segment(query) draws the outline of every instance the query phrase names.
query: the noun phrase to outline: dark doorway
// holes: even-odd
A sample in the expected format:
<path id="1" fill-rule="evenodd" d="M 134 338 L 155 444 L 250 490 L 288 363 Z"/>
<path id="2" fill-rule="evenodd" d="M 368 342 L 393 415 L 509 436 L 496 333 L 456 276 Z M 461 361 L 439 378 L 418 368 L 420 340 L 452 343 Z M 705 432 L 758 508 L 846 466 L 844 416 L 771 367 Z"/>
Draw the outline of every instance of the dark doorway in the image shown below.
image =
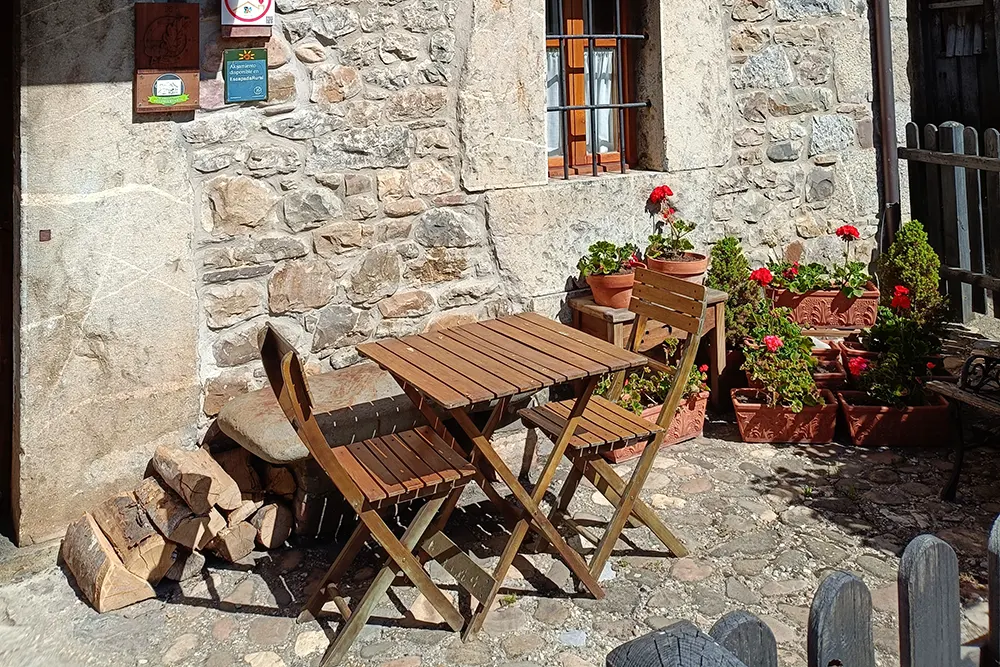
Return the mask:
<path id="1" fill-rule="evenodd" d="M 982 131 L 987 128 L 1000 126 L 1000 72 L 997 59 L 998 33 L 996 10 L 997 0 L 910 0 L 908 23 L 910 39 L 911 80 L 913 93 L 913 120 L 922 126 L 929 123 L 939 125 L 946 121 L 955 121 Z"/>
<path id="2" fill-rule="evenodd" d="M 0 533 L 14 540 L 13 511 L 13 468 L 16 437 L 15 432 L 15 372 L 17 365 L 19 318 L 19 283 L 18 279 L 20 218 L 20 51 L 21 0 L 14 0 L 10 4 L 12 12 L 2 29 L 3 58 L 0 73 L 0 98 L 3 102 L 3 120 L 0 131 L 0 154 L 7 167 L 1 171 L 2 209 L 0 213 Z"/>

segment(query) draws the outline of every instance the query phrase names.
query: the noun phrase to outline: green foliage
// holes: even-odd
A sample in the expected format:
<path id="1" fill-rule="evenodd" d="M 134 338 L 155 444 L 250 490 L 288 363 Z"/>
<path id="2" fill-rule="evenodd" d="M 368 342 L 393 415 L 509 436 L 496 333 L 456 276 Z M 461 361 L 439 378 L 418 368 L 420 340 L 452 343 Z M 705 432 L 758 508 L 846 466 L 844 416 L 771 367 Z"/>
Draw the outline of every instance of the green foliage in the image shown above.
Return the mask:
<path id="1" fill-rule="evenodd" d="M 880 353 L 878 357 L 857 381 L 860 388 L 865 391 L 872 402 L 882 405 L 897 407 L 925 404 L 925 398 L 921 378 L 929 375 L 928 358 L 939 353 L 941 348 L 940 339 L 924 324 L 918 321 L 907 311 L 898 312 L 886 307 L 880 307 L 876 325 L 866 332 L 863 341 L 867 349 Z"/>
<path id="2" fill-rule="evenodd" d="M 750 334 L 742 347 L 747 360 L 743 367 L 749 378 L 762 386 L 766 405 L 770 407 L 787 407 L 798 413 L 805 407 L 822 405 L 824 401 L 811 374 L 817 363 L 811 354 L 812 342 L 791 319 L 791 311 L 786 308 L 771 309 L 763 303 L 752 313 Z M 771 336 L 777 337 L 782 345 L 774 350 L 769 348 L 766 341 Z"/>
<path id="3" fill-rule="evenodd" d="M 842 293 L 849 298 L 853 299 L 862 296 L 870 279 L 865 262 L 849 261 L 844 264 L 836 266 L 833 273 L 833 280 L 834 284 L 839 285 Z"/>
<path id="4" fill-rule="evenodd" d="M 602 378 L 594 392 L 637 414 L 641 414 L 644 409 L 665 402 L 672 386 L 677 367 L 676 362 L 668 364 L 669 372 L 660 372 L 648 369 L 630 373 L 626 379 L 621 395 L 615 399 L 610 396 L 612 376 L 608 375 Z M 693 365 L 686 381 L 682 398 L 688 398 L 709 390 L 707 383 L 707 372 Z M 677 339 L 669 339 L 663 343 L 668 360 L 672 357 L 678 346 Z"/>
<path id="5" fill-rule="evenodd" d="M 693 250 L 694 246 L 686 237 L 696 228 L 695 224 L 670 215 L 662 226 L 666 234 L 658 233 L 649 236 L 645 255 L 646 259 L 679 259 L 683 257 L 684 252 Z"/>
<path id="6" fill-rule="evenodd" d="M 583 277 L 594 275 L 612 275 L 631 272 L 637 248 L 634 244 L 625 244 L 621 246 L 605 241 L 593 243 L 588 249 L 588 255 L 582 257 L 578 263 L 578 267 Z"/>
<path id="7" fill-rule="evenodd" d="M 706 286 L 728 293 L 726 305 L 726 335 L 729 346 L 735 349 L 742 345 L 744 339 L 749 335 L 750 317 L 753 310 L 762 302 L 763 294 L 761 287 L 750 280 L 750 266 L 738 239 L 730 236 L 720 239 L 713 247 L 710 254 L 711 263 L 706 280 Z"/>
<path id="8" fill-rule="evenodd" d="M 777 288 L 785 288 L 797 294 L 802 294 L 814 290 L 838 288 L 849 298 L 856 298 L 862 295 L 870 279 L 864 262 L 846 261 L 842 264 L 835 264 L 832 270 L 819 263 L 800 264 L 796 262 L 781 261 L 769 263 L 768 266 L 774 277 L 772 285 Z"/>
<path id="9" fill-rule="evenodd" d="M 904 224 L 898 232 L 893 243 L 878 260 L 877 268 L 883 305 L 889 306 L 896 286 L 902 285 L 910 289 L 913 317 L 922 323 L 941 322 L 945 317 L 945 302 L 939 290 L 940 259 L 929 243 L 927 234 L 920 222 L 913 220 Z"/>

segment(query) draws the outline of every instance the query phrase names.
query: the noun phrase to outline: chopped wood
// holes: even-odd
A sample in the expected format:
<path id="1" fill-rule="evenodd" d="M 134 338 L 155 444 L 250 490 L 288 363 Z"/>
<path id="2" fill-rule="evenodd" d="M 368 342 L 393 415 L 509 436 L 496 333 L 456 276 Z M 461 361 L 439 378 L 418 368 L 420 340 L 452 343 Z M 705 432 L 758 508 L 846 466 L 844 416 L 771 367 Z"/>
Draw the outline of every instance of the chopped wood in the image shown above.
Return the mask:
<path id="1" fill-rule="evenodd" d="M 244 558 L 252 552 L 257 531 L 249 522 L 241 522 L 230 528 L 225 528 L 209 543 L 208 548 L 218 556 L 230 562 L 236 562 Z"/>
<path id="2" fill-rule="evenodd" d="M 156 585 L 173 563 L 176 544 L 167 540 L 156 530 L 144 509 L 140 506 L 131 492 L 127 492 L 108 499 L 94 510 L 92 516 L 115 550 L 126 568 L 132 573 Z"/>
<path id="3" fill-rule="evenodd" d="M 262 497 L 257 499 L 248 499 L 244 501 L 241 507 L 233 511 L 226 515 L 227 525 L 231 527 L 241 522 L 246 521 L 256 513 L 264 504 Z"/>
<path id="4" fill-rule="evenodd" d="M 289 498 L 293 497 L 296 491 L 296 484 L 295 479 L 290 470 L 285 467 L 268 465 L 266 469 L 265 476 L 265 488 L 267 492 L 284 497 Z"/>
<path id="5" fill-rule="evenodd" d="M 272 503 L 264 506 L 253 516 L 252 523 L 257 531 L 257 542 L 268 549 L 280 546 L 287 540 L 291 533 L 294 521 L 294 517 L 290 508 L 281 503 Z"/>
<path id="6" fill-rule="evenodd" d="M 207 514 L 215 504 L 226 510 L 235 510 L 242 504 L 243 499 L 238 485 L 204 449 L 188 450 L 160 445 L 155 451 L 152 460 L 153 465 L 164 481 L 180 495 L 194 512 L 200 515 Z"/>
<path id="7" fill-rule="evenodd" d="M 144 480 L 134 491 L 137 501 L 146 511 L 153 524 L 170 540 L 193 550 L 201 550 L 226 526 L 226 521 L 218 511 L 212 508 L 204 515 L 195 515 L 181 497 L 169 488 L 161 484 L 158 479 L 151 477 Z"/>
<path id="8" fill-rule="evenodd" d="M 241 447 L 237 447 L 214 455 L 215 460 L 237 484 L 245 500 L 248 495 L 255 496 L 263 493 L 264 488 L 259 475 L 253 464 L 253 456 L 246 450 Z"/>
<path id="9" fill-rule="evenodd" d="M 69 526 L 61 548 L 62 558 L 73 575 L 78 586 L 97 611 L 101 613 L 121 608 L 156 596 L 153 588 L 146 580 L 135 575 L 127 570 L 110 543 L 90 514 L 86 514 Z"/>
<path id="10" fill-rule="evenodd" d="M 202 571 L 206 562 L 205 556 L 199 552 L 178 548 L 175 561 L 169 570 L 164 574 L 166 579 L 174 581 L 184 581 L 199 575 Z"/>

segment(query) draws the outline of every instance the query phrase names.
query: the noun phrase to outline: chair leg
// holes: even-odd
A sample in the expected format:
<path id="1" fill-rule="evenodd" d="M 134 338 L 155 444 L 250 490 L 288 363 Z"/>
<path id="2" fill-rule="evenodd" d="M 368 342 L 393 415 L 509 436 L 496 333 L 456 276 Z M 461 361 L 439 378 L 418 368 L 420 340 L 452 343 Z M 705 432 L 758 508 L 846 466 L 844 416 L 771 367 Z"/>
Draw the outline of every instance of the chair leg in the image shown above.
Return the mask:
<path id="1" fill-rule="evenodd" d="M 314 621 L 328 598 L 327 589 L 330 582 L 335 582 L 340 579 L 354 560 L 370 535 L 370 531 L 364 522 L 360 521 L 344 546 L 336 557 L 333 563 L 317 586 L 297 618 L 296 623 L 300 624 Z M 350 615 L 345 601 L 342 606 L 338 601 L 337 605 L 345 619 Z"/>
<path id="2" fill-rule="evenodd" d="M 962 420 L 963 412 L 961 403 L 956 403 L 956 412 L 958 428 L 958 439 L 955 448 L 955 456 L 953 470 L 949 481 L 941 493 L 941 498 L 946 501 L 955 501 L 958 486 L 960 482 L 961 469 L 964 461 L 965 445 L 965 435 Z"/>
<path id="3" fill-rule="evenodd" d="M 612 505 L 617 506 L 619 502 L 619 495 L 604 481 L 597 475 L 589 475 L 584 472 L 582 474 L 594 485 L 596 489 L 610 501 Z M 586 471 L 589 466 L 600 457 L 594 456 L 585 459 L 581 456 L 574 457 L 570 456 L 574 466 L 580 465 L 582 471 Z M 635 528 L 640 528 L 646 525 L 637 517 L 634 509 L 632 514 L 629 518 L 628 522 L 630 527 Z"/>
<path id="4" fill-rule="evenodd" d="M 653 511 L 641 499 L 636 501 L 632 509 L 635 514 L 676 557 L 683 558 L 689 554 L 688 550 Z M 586 475 L 595 486 L 603 481 L 613 495 L 605 494 L 613 503 L 618 503 L 626 485 L 624 481 L 605 461 L 593 460 L 588 467 Z"/>
<path id="5" fill-rule="evenodd" d="M 457 614 L 461 628 L 461 617 L 443 594 L 431 583 L 431 588 L 437 591 L 437 595 L 427 593 L 411 574 L 413 567 L 423 572 L 411 552 L 417 545 L 444 501 L 444 497 L 430 499 L 419 511 L 398 541 L 375 510 L 368 510 L 360 514 L 361 521 L 367 526 L 373 536 L 387 552 L 388 558 L 359 603 L 324 655 L 319 667 L 333 667 L 341 662 L 374 611 L 375 607 L 388 590 L 394 580 L 398 565 L 445 619 L 451 624 Z M 451 612 L 438 608 L 441 599 L 445 602 Z"/>

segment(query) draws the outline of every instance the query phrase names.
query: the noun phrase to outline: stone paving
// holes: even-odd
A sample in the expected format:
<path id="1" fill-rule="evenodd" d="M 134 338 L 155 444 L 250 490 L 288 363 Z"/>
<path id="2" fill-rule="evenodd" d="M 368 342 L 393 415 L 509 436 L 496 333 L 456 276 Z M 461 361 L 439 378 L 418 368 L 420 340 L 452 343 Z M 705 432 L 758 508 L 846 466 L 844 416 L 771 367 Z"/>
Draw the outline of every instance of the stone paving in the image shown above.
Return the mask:
<path id="1" fill-rule="evenodd" d="M 477 639 L 465 645 L 438 620 L 428 603 L 407 586 L 396 587 L 358 640 L 345 664 L 388 667 L 451 665 L 598 667 L 612 647 L 676 619 L 689 619 L 706 630 L 725 612 L 743 607 L 761 616 L 776 633 L 783 665 L 805 665 L 805 629 L 811 598 L 823 576 L 833 568 L 857 572 L 872 590 L 879 665 L 898 665 L 895 623 L 898 555 L 910 538 L 929 531 L 949 541 L 959 553 L 963 574 L 963 635 L 968 639 L 981 635 L 985 617 L 986 539 L 991 522 L 1000 511 L 996 455 L 984 449 L 969 454 L 957 503 L 943 503 L 936 497 L 950 470 L 946 450 L 864 451 L 852 448 L 755 445 L 740 443 L 731 423 L 709 423 L 705 437 L 661 452 L 645 490 L 646 499 L 689 545 L 692 555 L 684 560 L 665 556 L 644 529 L 629 529 L 604 574 L 607 598 L 598 602 L 576 594 L 567 568 L 542 551 L 519 558 L 494 611 Z M 256 563 L 236 566 L 211 560 L 204 577 L 160 587 L 160 598 L 102 616 L 91 611 L 58 567 L 0 588 L 0 665 L 183 665 L 272 667 L 317 664 L 337 621 L 333 613 L 320 624 L 297 626 L 293 620 L 311 583 L 321 575 L 333 556 L 329 548 L 301 548 L 255 554 Z M 455 516 L 448 532 L 484 563 L 495 563 L 506 536 L 483 497 L 467 491 L 467 503 Z M 580 522 L 610 517 L 611 508 L 590 488 L 578 494 L 571 509 Z M 523 461 L 524 431 L 504 433 L 502 450 L 513 465 Z M 362 585 L 375 571 L 373 554 L 351 576 Z M 447 575 L 432 567 L 433 577 L 454 592 Z"/>

